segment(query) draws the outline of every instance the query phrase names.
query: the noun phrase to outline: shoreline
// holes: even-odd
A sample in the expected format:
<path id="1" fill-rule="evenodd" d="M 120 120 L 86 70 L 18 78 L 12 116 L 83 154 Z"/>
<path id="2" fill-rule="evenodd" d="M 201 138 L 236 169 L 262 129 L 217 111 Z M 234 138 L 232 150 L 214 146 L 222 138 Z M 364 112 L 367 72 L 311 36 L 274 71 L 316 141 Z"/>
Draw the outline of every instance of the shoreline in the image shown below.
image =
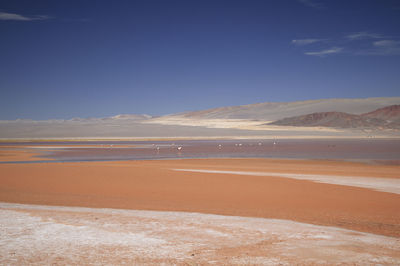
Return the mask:
<path id="1" fill-rule="evenodd" d="M 68 141 L 0 143 L 0 163 L 10 162 L 16 163 L 65 162 L 91 162 L 151 160 L 196 159 L 244 158 L 287 159 L 330 160 L 362 162 L 372 164 L 400 164 L 400 140 L 386 139 L 305 139 L 298 140 L 294 139 L 278 139 L 258 140 L 244 139 L 239 140 L 227 139 L 225 140 L 216 140 L 138 141 Z"/>
<path id="2" fill-rule="evenodd" d="M 360 136 L 315 136 L 309 135 L 301 136 L 271 135 L 269 136 L 259 135 L 257 136 L 201 136 L 179 137 L 92 137 L 62 138 L 0 138 L 0 143 L 5 143 L 14 142 L 18 143 L 31 142 L 85 142 L 108 141 L 114 141 L 118 142 L 123 141 L 167 141 L 190 140 L 271 140 L 275 139 L 290 140 L 331 140 L 329 139 L 336 140 L 364 140 L 368 139 L 372 140 L 376 139 L 387 140 L 399 140 L 400 136 L 395 136 L 377 135 L 372 137 L 359 135 Z"/>

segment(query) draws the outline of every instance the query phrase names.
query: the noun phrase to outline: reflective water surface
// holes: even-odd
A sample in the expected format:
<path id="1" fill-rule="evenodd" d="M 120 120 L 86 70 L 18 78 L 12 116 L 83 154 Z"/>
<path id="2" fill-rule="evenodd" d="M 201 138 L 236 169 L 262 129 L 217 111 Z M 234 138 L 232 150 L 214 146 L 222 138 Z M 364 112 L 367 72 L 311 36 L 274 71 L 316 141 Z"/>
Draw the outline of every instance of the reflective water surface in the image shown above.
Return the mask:
<path id="1" fill-rule="evenodd" d="M 383 160 L 397 162 L 400 158 L 400 140 L 378 139 L 340 140 L 336 139 L 328 140 L 304 140 L 282 139 L 274 139 L 270 140 L 191 140 L 169 141 L 106 141 L 46 142 L 0 143 L 0 147 L 13 146 L 11 147 L 28 149 L 41 154 L 39 157 L 50 162 L 58 162 L 125 160 L 169 159 L 190 158 L 285 158 L 308 159 L 333 159 L 356 160 Z"/>

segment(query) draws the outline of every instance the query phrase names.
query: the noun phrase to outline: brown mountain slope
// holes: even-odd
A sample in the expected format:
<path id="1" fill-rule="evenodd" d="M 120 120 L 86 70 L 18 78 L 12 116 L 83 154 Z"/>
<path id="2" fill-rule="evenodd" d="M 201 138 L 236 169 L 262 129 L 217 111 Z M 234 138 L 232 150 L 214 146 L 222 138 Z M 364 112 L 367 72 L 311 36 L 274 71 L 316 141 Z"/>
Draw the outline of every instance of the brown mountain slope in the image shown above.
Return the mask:
<path id="1" fill-rule="evenodd" d="M 400 105 L 392 105 L 382 108 L 380 108 L 374 111 L 368 113 L 362 114 L 363 117 L 374 118 L 382 119 L 388 121 L 392 122 L 396 121 L 400 122 Z"/>
<path id="2" fill-rule="evenodd" d="M 342 128 L 400 128 L 400 105 L 393 105 L 387 107 L 381 108 L 371 112 L 359 115 L 350 114 L 341 112 L 321 112 L 286 118 L 270 123 L 271 125 L 290 126 L 302 126 L 309 127 L 316 126 Z"/>
<path id="3" fill-rule="evenodd" d="M 276 120 L 299 115 L 304 115 L 319 112 L 332 112 L 339 111 L 354 114 L 361 114 L 373 111 L 373 110 L 387 106 L 400 103 L 400 97 L 392 97 L 388 98 L 375 98 L 353 99 L 325 99 L 290 102 L 269 102 L 245 105 L 237 106 L 230 106 L 204 110 L 180 113 L 169 115 L 173 117 L 175 116 L 196 119 L 256 119 L 268 121 L 276 121 Z"/>

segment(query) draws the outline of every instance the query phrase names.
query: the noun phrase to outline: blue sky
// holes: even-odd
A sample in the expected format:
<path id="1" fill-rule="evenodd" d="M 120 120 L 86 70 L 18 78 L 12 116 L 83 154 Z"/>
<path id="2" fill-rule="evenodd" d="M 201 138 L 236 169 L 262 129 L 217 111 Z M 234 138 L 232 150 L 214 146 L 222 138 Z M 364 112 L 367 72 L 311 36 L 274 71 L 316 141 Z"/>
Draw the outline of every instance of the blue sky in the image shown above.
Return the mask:
<path id="1" fill-rule="evenodd" d="M 325 98 L 354 98 L 400 96 L 400 2 L 395 0 L 240 0 L 201 0 L 85 1 L 72 0 L 44 1 L 0 0 L 0 119 L 12 119 L 23 118 L 38 119 L 84 117 L 102 117 L 125 113 L 160 115 L 184 111 L 271 101 L 290 101 Z"/>

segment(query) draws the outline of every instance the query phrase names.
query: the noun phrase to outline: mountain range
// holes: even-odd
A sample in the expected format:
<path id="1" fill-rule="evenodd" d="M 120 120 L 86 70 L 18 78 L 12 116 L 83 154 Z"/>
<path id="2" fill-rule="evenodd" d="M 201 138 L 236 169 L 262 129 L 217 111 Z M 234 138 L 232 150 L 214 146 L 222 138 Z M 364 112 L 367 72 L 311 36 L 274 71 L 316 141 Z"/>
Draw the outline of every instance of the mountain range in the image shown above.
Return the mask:
<path id="1" fill-rule="evenodd" d="M 182 117 L 208 119 L 254 119 L 274 121 L 288 117 L 309 114 L 319 112 L 344 112 L 352 114 L 361 114 L 373 111 L 380 108 L 392 105 L 400 104 L 400 97 L 381 97 L 379 98 L 373 98 L 351 99 L 346 98 L 313 100 L 289 102 L 269 102 L 235 106 L 222 107 L 204 110 L 180 113 L 171 115 L 175 117 L 182 116 Z"/>
<path id="2" fill-rule="evenodd" d="M 356 114 L 351 114 L 343 112 L 319 112 L 298 116 L 290 117 L 278 120 L 268 124 L 272 125 L 289 126 L 314 127 L 320 127 L 347 128 L 382 128 L 400 129 L 400 105 L 393 105 L 384 107 L 370 112 L 358 115 Z"/>
<path id="3" fill-rule="evenodd" d="M 399 115 L 400 111 L 400 97 L 388 97 L 386 98 L 343 99 L 326 99 L 291 102 L 270 102 L 236 106 L 222 107 L 197 111 L 191 111 L 154 117 L 149 115 L 126 114 L 100 118 L 79 118 L 42 120 L 38 121 L 22 119 L 0 121 L 0 139 L 40 139 L 63 138 L 91 138 L 95 139 L 104 138 L 207 138 L 224 137 L 269 138 L 277 136 L 288 137 L 354 137 L 365 136 L 365 129 L 373 135 L 384 137 L 400 137 Z"/>

